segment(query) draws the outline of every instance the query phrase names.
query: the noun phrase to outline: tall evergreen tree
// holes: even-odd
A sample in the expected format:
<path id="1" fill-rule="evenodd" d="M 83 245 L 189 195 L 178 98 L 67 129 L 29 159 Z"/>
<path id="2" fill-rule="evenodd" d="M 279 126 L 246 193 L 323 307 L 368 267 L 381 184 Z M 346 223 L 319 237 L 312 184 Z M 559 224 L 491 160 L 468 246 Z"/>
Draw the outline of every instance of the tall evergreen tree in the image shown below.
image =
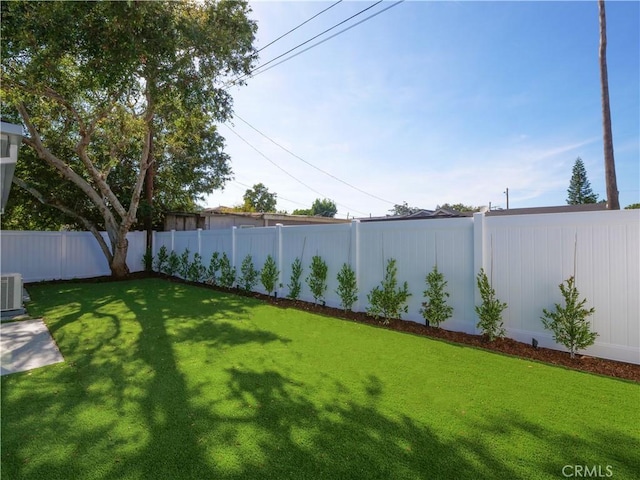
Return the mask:
<path id="1" fill-rule="evenodd" d="M 567 204 L 572 205 L 596 203 L 599 197 L 592 190 L 589 182 L 584 164 L 580 157 L 578 157 L 574 164 L 568 192 Z"/>

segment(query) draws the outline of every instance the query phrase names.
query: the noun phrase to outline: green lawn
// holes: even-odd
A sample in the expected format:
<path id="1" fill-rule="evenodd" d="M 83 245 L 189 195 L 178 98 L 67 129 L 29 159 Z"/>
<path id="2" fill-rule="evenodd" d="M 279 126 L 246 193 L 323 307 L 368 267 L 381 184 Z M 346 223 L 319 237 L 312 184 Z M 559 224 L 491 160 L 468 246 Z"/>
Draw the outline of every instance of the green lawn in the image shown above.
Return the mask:
<path id="1" fill-rule="evenodd" d="M 305 479 L 562 478 L 563 465 L 601 466 L 603 475 L 609 465 L 614 479 L 637 478 L 640 416 L 640 385 L 563 369 L 424 338 L 269 305 L 259 301 L 156 279 L 111 283 L 31 286 L 30 314 L 44 317 L 67 362 L 2 378 L 2 479 Z"/>

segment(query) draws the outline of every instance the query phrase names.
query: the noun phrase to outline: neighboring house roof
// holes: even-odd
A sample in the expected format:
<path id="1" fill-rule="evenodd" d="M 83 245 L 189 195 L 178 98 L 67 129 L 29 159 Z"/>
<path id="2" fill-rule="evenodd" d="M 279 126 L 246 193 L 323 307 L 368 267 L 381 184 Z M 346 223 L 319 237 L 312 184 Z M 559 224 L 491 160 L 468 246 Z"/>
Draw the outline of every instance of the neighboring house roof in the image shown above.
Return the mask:
<path id="1" fill-rule="evenodd" d="M 600 211 L 608 209 L 606 203 L 594 203 L 592 204 L 566 205 L 556 206 L 520 208 L 501 210 L 493 210 L 486 212 L 487 216 L 517 215 L 528 214 L 543 214 L 552 213 L 575 212 Z"/>
<path id="2" fill-rule="evenodd" d="M 288 225 L 302 225 L 348 223 L 352 220 L 349 220 L 318 216 L 292 215 L 273 213 L 242 212 L 232 211 L 227 207 L 219 207 L 206 209 L 196 213 L 172 212 L 165 212 L 164 230 L 194 230 L 198 228 L 206 229 L 238 227 L 250 227 L 273 226 L 277 224 Z"/>
<path id="3" fill-rule="evenodd" d="M 223 206 L 218 206 L 220 207 L 205 209 L 198 213 L 202 216 L 217 216 L 215 215 L 230 216 L 245 217 L 257 219 L 262 219 L 276 222 L 280 220 L 285 221 L 302 221 L 310 223 L 349 223 L 351 220 L 320 216 L 295 215 L 274 213 L 250 212 L 245 212 L 231 211 L 231 209 Z"/>
<path id="4" fill-rule="evenodd" d="M 460 212 L 453 210 L 440 208 L 436 210 L 429 210 L 423 209 L 411 214 L 405 215 L 389 215 L 381 217 L 368 217 L 358 219 L 362 222 L 381 221 L 413 220 L 420 219 L 453 218 L 458 217 L 468 217 L 473 215 L 473 212 Z"/>

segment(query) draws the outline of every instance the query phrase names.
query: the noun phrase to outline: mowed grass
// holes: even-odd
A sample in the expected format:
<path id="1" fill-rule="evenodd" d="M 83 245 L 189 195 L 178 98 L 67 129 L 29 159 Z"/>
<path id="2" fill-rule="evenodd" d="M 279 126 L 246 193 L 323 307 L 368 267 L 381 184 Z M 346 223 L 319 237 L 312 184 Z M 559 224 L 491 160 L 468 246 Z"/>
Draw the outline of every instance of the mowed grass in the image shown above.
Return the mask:
<path id="1" fill-rule="evenodd" d="M 155 279 L 98 284 L 66 284 L 31 286 L 30 314 L 43 316 L 64 356 L 65 363 L 2 377 L 2 479 L 396 479 L 561 478 L 565 464 L 609 467 L 616 479 L 637 478 L 638 468 L 640 385 L 559 368 L 401 333 L 264 304 L 260 301 Z"/>

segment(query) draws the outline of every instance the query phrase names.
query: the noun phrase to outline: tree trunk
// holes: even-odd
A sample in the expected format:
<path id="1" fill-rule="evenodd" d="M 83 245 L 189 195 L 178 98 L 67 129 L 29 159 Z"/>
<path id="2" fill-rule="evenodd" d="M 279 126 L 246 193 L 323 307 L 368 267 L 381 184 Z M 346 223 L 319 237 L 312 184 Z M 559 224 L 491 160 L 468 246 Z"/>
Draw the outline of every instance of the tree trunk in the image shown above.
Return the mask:
<path id="1" fill-rule="evenodd" d="M 128 247 L 128 241 L 126 237 L 122 238 L 120 234 L 118 234 L 115 246 L 112 248 L 113 254 L 111 261 L 109 265 L 113 277 L 118 278 L 123 278 L 127 277 L 129 273 L 129 269 L 126 262 Z"/>
<path id="2" fill-rule="evenodd" d="M 606 21 L 604 0 L 599 0 L 599 13 L 600 35 L 599 57 L 601 84 L 601 94 L 603 118 L 603 134 L 606 188 L 608 209 L 615 210 L 620 210 L 616 177 L 613 146 L 611 119 L 610 108 L 606 54 L 606 47 L 607 43 L 606 32 Z"/>

